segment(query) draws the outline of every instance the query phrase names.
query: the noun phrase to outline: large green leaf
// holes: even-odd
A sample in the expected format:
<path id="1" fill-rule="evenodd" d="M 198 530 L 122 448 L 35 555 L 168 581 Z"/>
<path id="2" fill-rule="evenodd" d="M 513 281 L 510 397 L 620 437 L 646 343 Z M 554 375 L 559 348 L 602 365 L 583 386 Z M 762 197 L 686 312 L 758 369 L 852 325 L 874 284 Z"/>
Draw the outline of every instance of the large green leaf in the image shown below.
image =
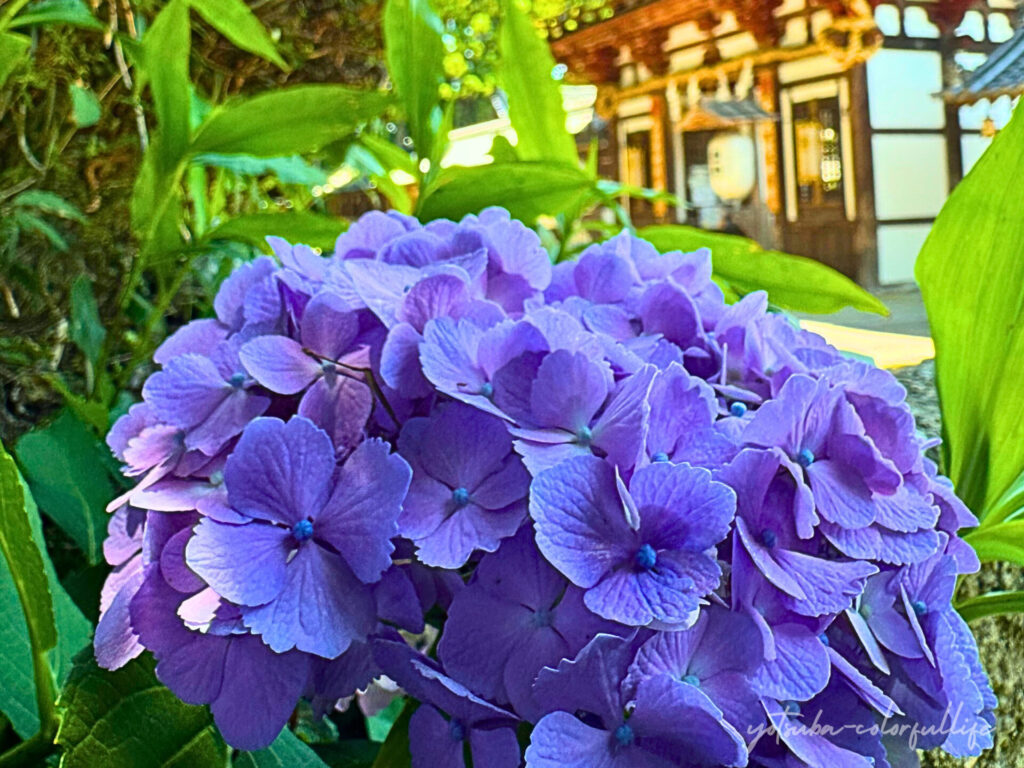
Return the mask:
<path id="1" fill-rule="evenodd" d="M 972 545 L 982 562 L 991 562 L 1003 560 L 1009 561 L 1024 565 L 1024 520 L 1013 520 L 1004 523 L 978 528 L 968 531 L 964 535 L 964 539 Z"/>
<path id="2" fill-rule="evenodd" d="M 328 767 L 312 748 L 304 743 L 286 728 L 279 735 L 271 745 L 265 749 L 253 752 L 244 752 L 237 756 L 233 761 L 234 768 L 326 768 Z"/>
<path id="3" fill-rule="evenodd" d="M 458 219 L 468 213 L 475 213 L 488 206 L 503 206 L 515 217 L 531 224 L 540 215 L 554 215 L 577 208 L 592 194 L 594 182 L 585 171 L 577 167 L 540 162 L 519 162 L 486 165 L 474 167 L 453 167 L 443 170 L 423 194 L 418 213 L 422 220 L 441 218 Z"/>
<path id="4" fill-rule="evenodd" d="M 211 25 L 238 47 L 270 61 L 287 72 L 288 67 L 278 52 L 269 34 L 263 25 L 242 0 L 189 0 L 190 5 Z"/>
<path id="5" fill-rule="evenodd" d="M 68 24 L 79 27 L 97 30 L 103 30 L 107 27 L 92 15 L 87 6 L 82 0 L 43 0 L 30 6 L 11 21 L 8 28 L 15 28 L 47 24 Z"/>
<path id="6" fill-rule="evenodd" d="M 236 100 L 214 108 L 196 133 L 192 148 L 193 153 L 242 153 L 265 157 L 276 157 L 314 152 L 333 142 L 351 135 L 358 126 L 381 113 L 390 101 L 385 91 L 362 91 L 331 84 L 310 84 L 275 90 L 249 98 Z"/>
<path id="7" fill-rule="evenodd" d="M 438 136 L 443 119 L 438 92 L 443 76 L 443 63 L 444 51 L 442 41 L 443 28 L 441 20 L 427 0 L 387 0 L 384 11 L 383 24 L 388 72 L 405 110 L 410 134 L 420 158 L 428 158 L 434 155 L 434 145 L 447 137 Z"/>
<path id="8" fill-rule="evenodd" d="M 115 489 L 102 462 L 100 446 L 90 430 L 69 411 L 65 411 L 48 427 L 28 433 L 20 439 L 16 447 L 17 456 L 24 469 L 33 494 L 43 511 L 67 533 L 85 553 L 90 563 L 99 563 L 107 522 L 105 506 L 115 494 Z"/>
<path id="9" fill-rule="evenodd" d="M 41 554 L 33 540 L 25 493 L 13 459 L 0 445 L 0 549 L 10 569 L 15 589 L 22 602 L 30 634 L 40 650 L 48 650 L 56 645 L 56 633 L 49 589 Z"/>
<path id="10" fill-rule="evenodd" d="M 575 140 L 566 128 L 566 115 L 558 82 L 553 77 L 555 62 L 547 42 L 540 37 L 537 28 L 530 17 L 520 6 L 518 0 L 502 0 L 503 16 L 499 33 L 500 57 L 497 67 L 499 81 L 508 98 L 509 117 L 518 137 L 515 154 L 522 160 L 545 160 L 572 165 L 579 163 Z"/>
<path id="11" fill-rule="evenodd" d="M 143 68 L 151 87 L 161 142 L 150 146 L 149 151 L 157 153 L 158 190 L 162 187 L 166 177 L 181 161 L 188 147 L 190 135 L 189 117 L 190 103 L 189 56 L 191 40 L 187 0 L 171 0 L 160 12 L 143 38 Z"/>
<path id="12" fill-rule="evenodd" d="M 1024 421 L 1019 417 L 1024 404 L 1024 265 L 1024 240 L 1024 111 L 1018 109 L 1010 122 L 951 195 L 937 219 L 917 261 L 916 276 L 920 284 L 936 348 L 936 376 L 942 410 L 946 468 L 961 497 L 978 516 L 983 519 L 991 503 L 1004 494 L 1024 468 Z"/>
<path id="13" fill-rule="evenodd" d="M 60 768 L 94 768 L 99 765 L 114 768 L 222 768 L 227 764 L 228 750 L 216 729 L 206 708 L 186 705 L 156 680 L 153 672 L 154 662 L 148 654 L 132 661 L 118 671 L 108 672 L 97 667 L 90 648 L 79 654 L 58 702 L 62 717 L 56 741 L 64 749 Z"/>
<path id="14" fill-rule="evenodd" d="M 637 234 L 650 242 L 661 252 L 680 250 L 686 252 L 705 247 L 710 248 L 714 274 L 741 295 L 758 290 L 766 290 L 771 302 L 784 309 L 819 314 L 833 313 L 847 306 L 863 311 L 888 314 L 884 304 L 844 275 L 813 259 L 779 252 L 763 250 L 757 243 L 747 238 L 680 225 L 657 225 L 641 229 Z"/>
<path id="15" fill-rule="evenodd" d="M 0 692 L 0 710 L 10 720 L 15 731 L 24 739 L 39 731 L 39 722 L 36 701 L 36 684 L 33 678 L 33 650 L 11 571 L 0 557 Z M 46 553 L 39 515 L 31 495 L 22 481 L 26 513 L 33 543 L 41 557 L 49 589 L 47 601 L 36 600 L 32 604 L 32 610 L 42 610 L 51 604 L 48 597 L 52 595 L 52 610 L 57 636 L 56 646 L 49 653 L 50 666 L 59 684 L 70 671 L 73 656 L 90 640 L 92 627 L 58 581 L 54 568 Z"/>
<path id="16" fill-rule="evenodd" d="M 58 643 L 50 591 L 40 551 L 33 539 L 24 490 L 14 460 L 0 446 L 0 549 L 3 559 L 0 577 L 0 606 L 3 610 L 0 632 L 0 679 L 5 685 L 0 707 L 20 734 L 27 737 L 38 729 L 39 722 L 35 701 L 35 684 L 33 676 L 33 656 L 52 648 Z"/>
<path id="17" fill-rule="evenodd" d="M 30 39 L 26 35 L 9 33 L 4 31 L 0 31 L 0 85 L 1 87 L 20 62 L 28 50 Z"/>
<path id="18" fill-rule="evenodd" d="M 289 212 L 270 214 L 250 214 L 232 218 L 214 228 L 207 233 L 204 240 L 208 242 L 216 240 L 235 240 L 263 247 L 267 236 L 281 237 L 293 243 L 301 243 L 320 248 L 327 252 L 333 251 L 336 239 L 347 227 L 347 222 L 338 218 L 306 212 Z"/>

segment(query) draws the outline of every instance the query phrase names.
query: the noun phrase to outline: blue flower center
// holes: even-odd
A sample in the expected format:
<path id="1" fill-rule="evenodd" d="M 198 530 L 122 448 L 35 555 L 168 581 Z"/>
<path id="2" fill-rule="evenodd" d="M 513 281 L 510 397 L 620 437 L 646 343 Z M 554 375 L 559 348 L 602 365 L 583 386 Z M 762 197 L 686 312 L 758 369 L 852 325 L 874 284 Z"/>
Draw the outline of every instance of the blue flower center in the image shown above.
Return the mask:
<path id="1" fill-rule="evenodd" d="M 864 619 L 866 620 L 871 618 L 873 612 L 871 606 L 868 604 L 862 604 L 860 607 L 859 612 Z"/>
<path id="2" fill-rule="evenodd" d="M 452 740 L 458 742 L 463 741 L 466 737 L 465 728 L 462 723 L 453 719 L 449 723 L 449 735 Z"/>
<path id="3" fill-rule="evenodd" d="M 783 703 L 783 710 L 786 717 L 798 717 L 801 713 L 800 705 L 795 701 L 788 701 Z"/>
<path id="4" fill-rule="evenodd" d="M 468 505 L 470 500 L 470 492 L 464 487 L 458 487 L 452 491 L 452 504 L 458 509 L 462 508 Z"/>
<path id="5" fill-rule="evenodd" d="M 912 609 L 917 616 L 922 616 L 927 613 L 927 605 L 923 600 L 917 599 L 919 600 L 914 600 L 911 604 Z"/>
<path id="6" fill-rule="evenodd" d="M 552 626 L 552 616 L 551 611 L 545 608 L 540 608 L 533 613 L 532 620 L 534 627 L 541 628 Z"/>
<path id="7" fill-rule="evenodd" d="M 777 542 L 777 535 L 772 529 L 764 529 L 761 533 L 761 541 L 768 549 L 774 548 Z"/>
<path id="8" fill-rule="evenodd" d="M 669 461 L 669 456 L 664 452 L 657 452 L 652 457 L 652 462 L 663 463 Z"/>
<path id="9" fill-rule="evenodd" d="M 294 524 L 292 531 L 292 535 L 295 540 L 302 542 L 311 538 L 313 534 L 313 522 L 307 519 L 303 519 Z"/>
<path id="10" fill-rule="evenodd" d="M 823 633 L 819 635 L 819 639 L 823 645 L 827 647 L 831 644 L 826 634 Z"/>
<path id="11" fill-rule="evenodd" d="M 231 386 L 237 388 L 241 388 L 244 383 L 246 378 L 244 373 L 239 372 L 233 374 L 228 381 Z"/>
<path id="12" fill-rule="evenodd" d="M 682 682 L 695 687 L 700 687 L 700 679 L 696 675 L 692 674 L 688 674 L 681 678 Z"/>
<path id="13" fill-rule="evenodd" d="M 320 364 L 321 371 L 324 373 L 332 372 L 335 368 L 335 364 L 328 360 L 322 360 Z"/>
<path id="14" fill-rule="evenodd" d="M 741 417 L 745 415 L 748 409 L 745 403 L 737 401 L 731 404 L 729 410 L 731 415 L 735 417 Z"/>
<path id="15" fill-rule="evenodd" d="M 584 426 L 577 432 L 575 442 L 583 446 L 589 446 L 593 438 L 592 431 L 588 426 Z"/>
<path id="16" fill-rule="evenodd" d="M 802 467 L 806 468 L 812 465 L 815 460 L 815 454 L 810 450 L 804 447 L 798 454 L 795 461 Z"/>
<path id="17" fill-rule="evenodd" d="M 223 471 L 218 470 L 210 474 L 209 480 L 212 485 L 217 486 L 221 485 L 224 481 L 224 476 Z"/>
<path id="18" fill-rule="evenodd" d="M 494 393 L 494 389 L 493 385 L 489 382 L 485 382 L 479 389 L 478 394 L 486 398 L 491 398 Z"/>
<path id="19" fill-rule="evenodd" d="M 614 731 L 614 738 L 617 745 L 624 747 L 631 745 L 633 743 L 635 736 L 633 729 L 627 724 L 623 723 Z"/>
<path id="20" fill-rule="evenodd" d="M 657 554 L 653 547 L 649 544 L 644 544 L 636 552 L 634 558 L 634 562 L 639 569 L 647 571 L 653 569 L 657 562 Z"/>

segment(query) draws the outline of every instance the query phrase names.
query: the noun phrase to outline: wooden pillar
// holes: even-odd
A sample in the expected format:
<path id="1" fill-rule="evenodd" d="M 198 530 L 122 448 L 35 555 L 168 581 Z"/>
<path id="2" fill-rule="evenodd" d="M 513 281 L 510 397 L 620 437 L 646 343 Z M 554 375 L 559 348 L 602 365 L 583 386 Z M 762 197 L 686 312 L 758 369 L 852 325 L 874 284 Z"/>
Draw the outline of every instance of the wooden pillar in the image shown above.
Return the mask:
<path id="1" fill-rule="evenodd" d="M 959 118 L 959 106 L 945 102 L 944 106 L 945 116 L 945 127 L 944 132 L 947 150 L 947 165 L 950 193 L 963 178 L 962 133 Z M 955 68 L 954 56 L 956 52 L 956 40 L 952 33 L 944 32 L 940 44 L 941 65 L 943 74 L 943 88 L 948 88 L 952 85 L 951 74 Z"/>
<path id="2" fill-rule="evenodd" d="M 878 286 L 878 258 L 872 151 L 872 133 L 869 116 L 866 65 L 860 64 L 849 70 L 850 94 L 850 114 L 854 155 L 852 172 L 855 180 L 857 214 L 853 230 L 853 250 L 858 260 L 857 281 L 867 287 Z"/>
<path id="3" fill-rule="evenodd" d="M 651 95 L 651 117 L 652 121 L 650 136 L 651 158 L 651 187 L 657 190 L 667 190 L 669 177 L 666 144 L 666 100 L 663 92 L 657 92 Z M 663 222 L 666 218 L 668 207 L 664 200 L 659 200 L 653 203 L 653 211 L 657 220 Z"/>

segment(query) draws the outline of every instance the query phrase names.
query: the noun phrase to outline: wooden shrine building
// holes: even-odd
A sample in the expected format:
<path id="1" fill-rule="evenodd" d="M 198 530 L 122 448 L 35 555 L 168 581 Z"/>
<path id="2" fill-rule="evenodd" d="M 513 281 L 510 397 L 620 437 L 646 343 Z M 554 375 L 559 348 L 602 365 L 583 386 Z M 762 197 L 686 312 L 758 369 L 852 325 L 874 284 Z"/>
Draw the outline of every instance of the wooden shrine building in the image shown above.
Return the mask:
<path id="1" fill-rule="evenodd" d="M 1010 117 L 1010 95 L 965 105 L 947 97 L 998 45 L 1013 38 L 1018 14 L 1013 0 L 626 0 L 613 4 L 611 18 L 564 17 L 548 31 L 555 57 L 568 66 L 570 78 L 598 85 L 596 108 L 602 173 L 630 183 L 669 190 L 679 198 L 678 206 L 631 201 L 636 222 L 681 221 L 708 228 L 743 232 L 767 247 L 813 256 L 870 286 L 911 281 L 915 257 L 948 193 L 980 155 L 988 141 L 982 128 L 1001 127 Z"/>

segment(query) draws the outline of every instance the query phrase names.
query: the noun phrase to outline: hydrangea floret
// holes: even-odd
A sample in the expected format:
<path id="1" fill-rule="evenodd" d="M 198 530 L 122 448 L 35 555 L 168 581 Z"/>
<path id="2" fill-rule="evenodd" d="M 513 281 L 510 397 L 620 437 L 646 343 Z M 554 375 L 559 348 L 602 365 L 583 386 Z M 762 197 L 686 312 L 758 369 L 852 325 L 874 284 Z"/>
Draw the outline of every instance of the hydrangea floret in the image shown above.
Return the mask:
<path id="1" fill-rule="evenodd" d="M 113 503 L 105 554 L 110 564 L 95 641 L 97 661 L 112 670 L 148 649 L 160 680 L 186 702 L 207 705 L 228 744 L 251 751 L 271 744 L 303 697 L 321 714 L 381 679 L 417 704 L 408 731 L 414 768 L 542 768 L 660 768 L 698 766 L 916 767 L 917 750 L 938 747 L 960 757 L 991 747 L 995 702 L 969 629 L 950 604 L 957 577 L 979 566 L 957 531 L 977 523 L 927 457 L 901 387 L 889 373 L 851 359 L 770 309 L 759 291 L 729 305 L 712 277 L 709 251 L 661 253 L 627 232 L 589 247 L 577 259 L 552 266 L 536 233 L 497 208 L 461 220 L 422 223 L 398 213 L 368 212 L 340 237 L 330 256 L 271 237 L 272 254 L 238 268 L 219 288 L 214 317 L 189 322 L 159 347 L 141 399 L 113 426 L 107 442 L 136 485 Z"/>

